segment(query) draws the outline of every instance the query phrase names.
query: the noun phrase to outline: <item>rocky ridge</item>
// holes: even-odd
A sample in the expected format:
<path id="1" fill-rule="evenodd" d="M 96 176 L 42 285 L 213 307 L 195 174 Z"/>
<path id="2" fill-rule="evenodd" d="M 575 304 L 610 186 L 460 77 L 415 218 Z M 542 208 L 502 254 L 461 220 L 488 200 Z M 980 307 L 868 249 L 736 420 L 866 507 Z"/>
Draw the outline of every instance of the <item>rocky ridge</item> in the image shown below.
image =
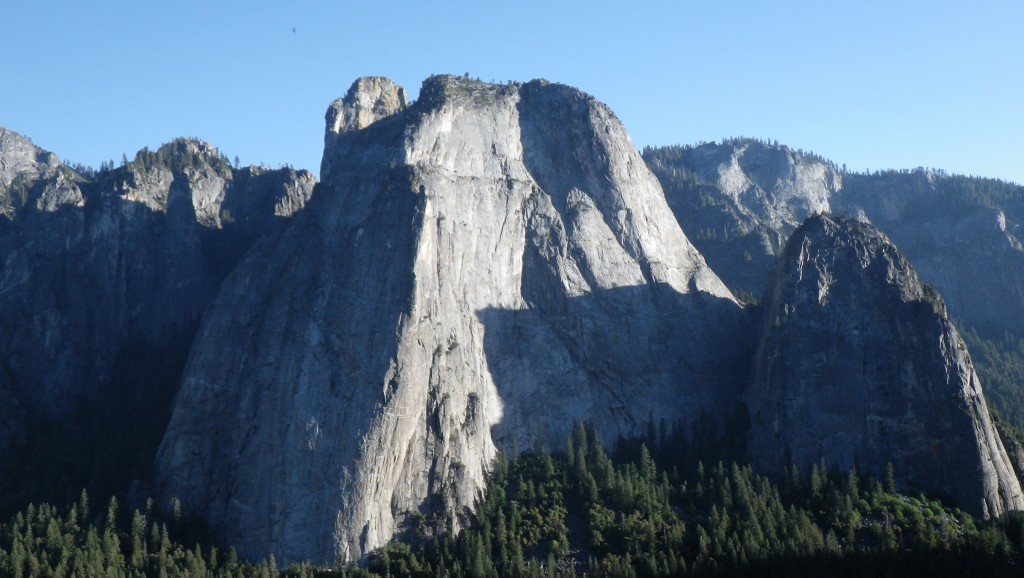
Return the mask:
<path id="1" fill-rule="evenodd" d="M 867 223 L 819 216 L 810 219 L 791 236 L 770 281 L 763 308 L 762 340 L 757 352 L 749 404 L 752 417 L 750 452 L 756 465 L 771 472 L 793 463 L 805 471 L 821 460 L 827 465 L 883 477 L 888 464 L 897 465 L 903 487 L 945 496 L 976 516 L 988 517 L 1024 508 L 1024 495 L 989 413 L 968 351 L 946 314 L 946 307 L 934 290 L 920 282 L 914 270 L 884 234 Z"/>
<path id="2" fill-rule="evenodd" d="M 14 132 L 0 127 L 0 221 L 14 219 L 19 212 L 30 210 L 52 212 L 65 205 L 83 207 L 84 199 L 76 181 L 76 173 L 62 164 L 56 155 L 37 147 L 24 137 Z"/>
<path id="3" fill-rule="evenodd" d="M 285 216 L 304 205 L 316 182 L 309 173 L 290 173 L 282 179 L 278 174 L 257 169 L 233 170 L 208 144 L 181 139 L 154 152 L 142 151 L 131 164 L 99 175 L 94 182 L 61 165 L 52 153 L 16 147 L 17 158 L 35 157 L 45 159 L 47 164 L 7 163 L 20 170 L 9 182 L 22 182 L 32 191 L 65 190 L 65 202 L 24 204 L 11 214 L 0 238 L 0 252 L 5 256 L 0 275 L 0 290 L 5 295 L 0 305 L 0 354 L 5 358 L 16 385 L 32 405 L 59 414 L 79 393 L 92 391 L 107 378 L 120 349 L 128 342 L 165 343 L 192 332 L 224 272 L 215 266 L 241 251 L 230 246 L 250 240 L 265 231 L 275 215 Z M 222 220 L 230 215 L 234 226 L 226 228 Z M 3 190 L 9 199 L 12 187 Z"/>
<path id="4" fill-rule="evenodd" d="M 210 517 L 215 529 L 249 556 L 273 551 L 279 560 L 355 560 L 390 539 L 408 512 L 471 509 L 499 443 L 561 445 L 575 420 L 597 423 L 608 439 L 634 431 L 649 419 L 684 417 L 713 406 L 733 359 L 724 339 L 744 313 L 678 227 L 659 187 L 611 111 L 576 89 L 544 82 L 495 86 L 453 77 L 428 78 L 415 105 L 356 129 L 334 119 L 359 117 L 363 88 L 375 87 L 370 101 L 401 102 L 394 84 L 361 81 L 329 111 L 321 193 L 272 246 L 258 247 L 225 283 L 200 329 L 158 461 L 161 492 Z"/>
<path id="5" fill-rule="evenodd" d="M 108 397 L 115 406 L 128 396 L 148 404 L 170 403 L 180 371 L 166 362 L 187 349 L 200 317 L 223 276 L 249 244 L 275 229 L 279 222 L 302 208 L 312 193 L 315 181 L 310 172 L 254 168 L 234 169 L 208 144 L 194 140 L 176 140 L 155 151 L 143 150 L 124 167 L 82 175 L 13 132 L 0 130 L 0 370 L 7 379 L 7 390 L 37 427 L 52 431 L 83 431 L 82 416 L 72 418 L 87 398 Z M 39 436 L 24 436 L 15 446 L 39 442 Z M 33 446 L 29 453 L 46 453 L 53 449 Z M 147 394 L 129 394 L 125 389 L 146 389 Z M 127 413 L 141 413 L 141 407 L 123 407 Z M 151 427 L 161 427 L 165 417 Z"/>
<path id="6" fill-rule="evenodd" d="M 789 235 L 810 215 L 830 211 L 833 196 L 842 188 L 843 176 L 831 163 L 788 148 L 750 139 L 737 139 L 719 144 L 712 143 L 689 147 L 668 147 L 645 150 L 644 158 L 663 185 L 669 204 L 685 230 L 690 232 L 700 250 L 731 289 L 755 297 L 760 295 L 777 256 Z"/>
<path id="7" fill-rule="evenodd" d="M 906 255 L 923 279 L 936 287 L 950 307 L 952 315 L 990 336 L 1013 335 L 1024 338 L 1024 246 L 1020 241 L 1021 225 L 1024 221 L 1024 187 L 994 180 L 959 176 L 923 169 L 910 171 L 891 171 L 870 175 L 849 175 L 835 201 L 838 210 L 851 215 L 863 214 L 887 233 Z"/>
<path id="8" fill-rule="evenodd" d="M 803 220 L 817 213 L 827 212 L 865 219 L 879 227 L 898 245 L 925 281 L 935 286 L 949 304 L 953 315 L 990 336 L 1012 335 L 1024 338 L 1024 246 L 1019 239 L 1020 223 L 1024 222 L 1024 186 L 921 169 L 863 174 L 847 172 L 822 157 L 747 138 L 688 147 L 647 148 L 644 157 L 663 184 L 671 207 L 711 266 L 734 291 L 759 298 L 785 240 Z"/>

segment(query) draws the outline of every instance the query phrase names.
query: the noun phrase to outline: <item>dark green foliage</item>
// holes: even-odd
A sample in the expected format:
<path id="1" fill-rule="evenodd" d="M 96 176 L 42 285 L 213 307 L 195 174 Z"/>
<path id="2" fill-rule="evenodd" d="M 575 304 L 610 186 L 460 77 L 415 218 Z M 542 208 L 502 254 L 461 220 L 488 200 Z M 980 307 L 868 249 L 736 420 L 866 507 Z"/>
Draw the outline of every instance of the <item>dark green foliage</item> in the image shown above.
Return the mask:
<path id="1" fill-rule="evenodd" d="M 365 570 L 379 576 L 583 576 L 771 575 L 788 576 L 962 575 L 966 574 L 1005 575 L 1020 568 L 1024 516 L 1010 516 L 998 523 L 983 523 L 928 498 L 903 496 L 885 488 L 885 482 L 858 476 L 856 472 L 829 472 L 822 464 L 803 474 L 793 469 L 774 482 L 735 462 L 716 461 L 707 466 L 696 456 L 725 452 L 731 441 L 707 419 L 704 443 L 683 433 L 683 427 L 649 424 L 647 436 L 621 441 L 611 457 L 592 430 L 577 425 L 562 456 L 536 451 L 500 458 L 488 491 L 465 530 L 456 537 L 442 531 L 414 547 L 394 543 L 373 556 Z M 738 406 L 729 425 L 742 424 L 746 414 Z"/>
<path id="2" fill-rule="evenodd" d="M 474 516 L 461 520 L 464 530 L 455 536 L 446 520 L 410 512 L 405 542 L 393 542 L 370 556 L 364 567 L 318 568 L 303 563 L 281 570 L 272 556 L 256 564 L 240 562 L 233 551 L 197 545 L 195 527 L 175 516 L 161 522 L 152 511 L 125 513 L 113 499 L 100 508 L 91 505 L 84 491 L 75 505 L 60 512 L 48 505 L 30 506 L 0 528 L 0 575 L 7 576 L 236 576 L 412 576 L 416 577 L 667 576 L 741 576 L 1014 575 L 1024 562 L 1024 516 L 1014 512 L 998 522 L 984 523 L 923 496 L 909 497 L 886 489 L 884 481 L 827 470 L 822 464 L 802 473 L 793 468 L 774 481 L 754 473 L 749 466 L 723 461 L 705 463 L 696 456 L 724 453 L 730 442 L 726 425 L 742 425 L 745 415 L 740 405 L 723 429 L 705 419 L 687 436 L 679 425 L 649 424 L 645 436 L 619 442 L 610 456 L 593 430 L 577 425 L 562 455 L 536 450 L 496 459 L 488 489 Z"/>
<path id="3" fill-rule="evenodd" d="M 1024 431 L 1024 340 L 1007 334 L 1000 339 L 987 339 L 970 327 L 958 322 L 958 327 L 963 328 L 961 334 L 971 353 L 979 377 L 990 405 L 998 410 L 999 417 L 1019 431 Z"/>
<path id="4" fill-rule="evenodd" d="M 0 480 L 0 516 L 7 516 L 30 502 L 68 503 L 74 500 L 85 486 L 90 495 L 125 495 L 133 481 L 147 479 L 170 413 L 173 397 L 187 353 L 192 329 L 170 346 L 159 348 L 140 343 L 126 347 L 112 367 L 112 379 L 97 392 L 84 394 L 74 406 L 76 410 L 59 421 L 43 416 L 33 416 L 29 424 L 30 436 L 26 445 L 17 455 L 9 456 L 12 474 Z"/>
<path id="5" fill-rule="evenodd" d="M 168 524 L 160 522 L 152 511 L 123 513 L 115 499 L 110 499 L 100 519 L 90 519 L 88 499 L 84 491 L 79 503 L 62 511 L 47 504 L 31 505 L 0 527 L 0 576 L 64 576 L 210 576 L 214 577 L 259 576 L 278 574 L 272 558 L 257 564 L 240 562 L 232 549 L 222 556 L 215 548 L 187 547 L 172 539 Z"/>

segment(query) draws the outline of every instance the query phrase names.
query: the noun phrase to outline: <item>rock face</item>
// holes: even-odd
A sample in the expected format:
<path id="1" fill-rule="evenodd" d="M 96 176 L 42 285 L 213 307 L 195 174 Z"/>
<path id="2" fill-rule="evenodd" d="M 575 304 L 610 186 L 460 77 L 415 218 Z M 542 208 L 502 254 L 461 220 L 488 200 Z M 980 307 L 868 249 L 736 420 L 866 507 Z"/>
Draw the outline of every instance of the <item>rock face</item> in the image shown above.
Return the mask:
<path id="1" fill-rule="evenodd" d="M 16 134 L 0 129 L 0 507 L 29 501 L 34 471 L 7 458 L 41 456 L 33 465 L 47 464 L 59 453 L 99 455 L 113 438 L 148 438 L 127 448 L 126 455 L 147 457 L 125 469 L 147 470 L 156 453 L 156 491 L 206 518 L 218 536 L 252 559 L 274 553 L 280 562 L 355 560 L 389 540 L 413 512 L 446 512 L 457 529 L 484 486 L 489 463 L 501 446 L 560 448 L 575 422 L 589 421 L 606 441 L 644 430 L 650 421 L 719 417 L 744 399 L 751 413 L 750 453 L 761 470 L 819 462 L 879 474 L 892 462 L 901 485 L 943 496 L 982 517 L 1024 507 L 1017 478 L 1024 453 L 1012 432 L 994 429 L 971 360 L 941 301 L 881 232 L 865 222 L 806 215 L 841 210 L 884 225 L 973 322 L 1014 328 L 1024 287 L 1019 236 L 1021 187 L 917 172 L 866 176 L 842 173 L 822 159 L 756 141 L 646 151 L 647 161 L 670 192 L 668 200 L 611 110 L 578 90 L 542 81 L 496 86 L 449 76 L 427 79 L 415 104 L 387 78 L 363 78 L 327 110 L 321 185 L 304 171 L 233 168 L 205 142 L 179 139 L 116 169 L 77 172 Z M 680 228 L 681 221 L 739 291 L 765 296 L 760 309 L 742 308 Z M 1003 320 L 984 299 L 1008 301 Z M 76 459 L 99 472 L 100 461 Z"/>
<path id="2" fill-rule="evenodd" d="M 805 470 L 823 458 L 826 465 L 883 475 L 888 463 L 895 464 L 897 477 L 905 487 L 947 496 L 968 512 L 985 517 L 1024 507 L 1024 497 L 989 413 L 966 346 L 946 316 L 945 305 L 934 291 L 921 283 L 906 260 L 880 231 L 863 222 L 814 217 L 792 235 L 771 279 L 765 299 L 763 337 L 756 355 L 750 403 L 752 418 L 750 449 L 756 466 L 775 471 L 792 462 Z"/>
<path id="3" fill-rule="evenodd" d="M 14 219 L 18 213 L 27 210 L 52 213 L 62 206 L 82 207 L 84 203 L 81 191 L 75 181 L 76 174 L 62 164 L 54 154 L 37 147 L 21 135 L 0 127 L 0 221 Z"/>
<path id="4" fill-rule="evenodd" d="M 31 405 L 49 413 L 63 413 L 80 393 L 93 391 L 109 377 L 112 365 L 125 344 L 161 344 L 190 334 L 224 273 L 223 265 L 239 254 L 245 244 L 266 231 L 276 215 L 286 216 L 304 205 L 315 184 L 311 174 L 253 169 L 235 171 L 207 144 L 196 141 L 176 141 L 155 152 L 143 151 L 132 164 L 88 179 L 63 166 L 52 153 L 25 147 L 25 141 L 5 132 L 4 167 L 2 182 L 15 183 L 0 191 L 11 207 L 12 191 L 20 182 L 34 202 L 14 203 L 0 230 L 0 295 L 0 357 L 6 358 L 13 381 Z M 44 159 L 34 164 L 24 159 Z"/>
<path id="5" fill-rule="evenodd" d="M 0 455 L 5 458 L 0 460 L 0 480 L 11 474 L 8 470 L 13 466 L 9 457 L 25 443 L 25 434 L 27 423 L 27 417 L 2 363 L 0 363 Z"/>
<path id="6" fill-rule="evenodd" d="M 23 425 L 29 420 L 44 432 L 58 432 L 50 442 L 23 427 L 0 427 L 0 447 L 25 448 L 26 455 L 52 453 L 62 434 L 78 440 L 97 415 L 83 415 L 83 400 L 106 398 L 100 406 L 120 408 L 122 424 L 145 415 L 154 417 L 145 427 L 161 429 L 165 424 L 183 360 L 201 315 L 223 277 L 252 241 L 277 229 L 277 223 L 303 207 L 316 182 L 310 173 L 286 170 L 232 169 L 210 145 L 192 140 L 175 141 L 153 152 L 146 150 L 121 168 L 82 175 L 12 132 L 0 129 L 0 402 L 7 417 Z M 22 492 L 26 500 L 43 498 L 32 493 L 37 480 L 19 478 L 25 473 L 6 450 L 0 460 L 12 466 L 0 475 L 0 485 L 8 496 Z M 111 431 L 110 435 L 134 439 L 151 438 L 150 461 L 161 431 Z M 87 451 L 108 451 L 110 439 L 94 439 Z M 124 476 L 138 464 L 123 464 Z"/>
<path id="7" fill-rule="evenodd" d="M 644 157 L 665 188 L 668 202 L 685 230 L 690 232 L 698 248 L 731 289 L 756 296 L 760 295 L 777 256 L 789 235 L 810 215 L 829 211 L 831 198 L 842 187 L 843 175 L 829 162 L 785 147 L 748 139 L 738 139 L 718 144 L 705 144 L 693 147 L 669 147 L 645 150 Z"/>
<path id="8" fill-rule="evenodd" d="M 1021 225 L 1024 221 L 1024 187 L 994 180 L 948 175 L 920 169 L 913 171 L 879 173 L 875 175 L 850 175 L 833 203 L 846 214 L 863 213 L 898 245 L 924 280 L 937 288 L 947 303 L 954 318 L 965 321 L 986 335 L 997 338 L 1007 333 L 1024 339 L 1024 246 L 1020 241 Z"/>
<path id="9" fill-rule="evenodd" d="M 590 420 L 609 438 L 641 428 L 648 418 L 691 416 L 735 392 L 723 384 L 741 364 L 728 337 L 744 313 L 679 228 L 655 179 L 636 152 L 620 123 L 606 107 L 577 90 L 544 82 L 494 86 L 451 77 L 435 77 L 425 81 L 416 104 L 402 111 L 400 91 L 385 80 L 361 81 L 329 113 L 321 192 L 279 238 L 254 250 L 223 285 L 199 331 L 158 461 L 158 484 L 164 497 L 179 497 L 186 508 L 206 514 L 217 531 L 246 555 L 273 553 L 282 561 L 355 559 L 390 539 L 407 512 L 442 507 L 461 513 L 478 497 L 498 444 L 539 442 L 560 447 L 575 420 Z M 367 102 L 393 103 L 374 110 L 394 111 L 350 124 Z"/>
<path id="10" fill-rule="evenodd" d="M 884 231 L 903 252 L 924 280 L 937 287 L 955 316 L 990 337 L 1001 338 L 1005 332 L 1024 339 L 1024 245 L 1020 240 L 1020 224 L 1024 222 L 1024 187 L 988 179 L 958 176 L 925 170 L 876 172 L 872 174 L 847 173 L 816 155 L 746 138 L 715 144 L 647 149 L 643 156 L 663 184 L 669 204 L 709 264 L 733 291 L 759 297 L 785 240 L 805 218 L 822 211 L 865 218 Z"/>
<path id="11" fill-rule="evenodd" d="M 329 106 L 326 117 L 325 145 L 330 148 L 337 136 L 345 133 L 360 130 L 381 119 L 403 110 L 408 106 L 404 89 L 387 78 L 379 77 L 365 77 L 357 80 L 350 88 L 345 97 L 333 101 Z"/>

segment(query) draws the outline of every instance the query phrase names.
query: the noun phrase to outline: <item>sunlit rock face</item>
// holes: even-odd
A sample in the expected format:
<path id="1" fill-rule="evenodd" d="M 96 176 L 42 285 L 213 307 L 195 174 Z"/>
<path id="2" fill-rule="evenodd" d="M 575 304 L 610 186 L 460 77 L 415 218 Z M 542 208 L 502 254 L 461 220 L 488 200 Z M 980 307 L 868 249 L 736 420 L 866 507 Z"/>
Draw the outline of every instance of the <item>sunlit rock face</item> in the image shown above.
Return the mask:
<path id="1" fill-rule="evenodd" d="M 707 143 L 691 147 L 666 147 L 646 149 L 643 156 L 664 187 L 669 204 L 682 225 L 709 263 L 733 291 L 759 298 L 778 255 L 790 234 L 810 215 L 832 210 L 832 197 L 843 187 L 843 174 L 828 161 L 787 147 L 750 139 L 737 139 L 720 143 Z"/>
<path id="2" fill-rule="evenodd" d="M 20 212 L 29 211 L 52 212 L 65 205 L 81 207 L 84 202 L 81 191 L 75 181 L 76 173 L 63 165 L 57 156 L 36 146 L 26 138 L 12 131 L 0 127 L 0 219 L 13 220 Z"/>
<path id="3" fill-rule="evenodd" d="M 393 537 L 411 513 L 444 512 L 456 529 L 481 493 L 490 462 L 501 446 L 561 448 L 574 422 L 589 421 L 606 441 L 642 430 L 650 420 L 692 420 L 704 412 L 716 418 L 745 399 L 751 414 L 750 455 L 763 470 L 819 462 L 882 474 L 891 461 L 903 486 L 948 495 L 968 511 L 987 516 L 1023 506 L 1021 492 L 988 414 L 969 358 L 937 295 L 927 289 L 885 236 L 865 222 L 806 216 L 833 209 L 845 176 L 825 161 L 762 143 L 734 143 L 730 149 L 706 149 L 685 178 L 713 189 L 709 202 L 724 225 L 737 222 L 762 257 L 749 272 L 732 265 L 756 295 L 764 294 L 761 326 L 739 305 L 678 225 L 687 213 L 671 205 L 611 110 L 579 90 L 543 81 L 497 86 L 444 75 L 426 80 L 414 104 L 387 78 L 361 79 L 328 109 L 319 191 L 286 228 L 254 246 L 221 286 L 200 325 L 157 463 L 158 493 L 209 519 L 213 530 L 247 557 L 331 563 L 361 558 Z M 719 243 L 723 256 L 736 247 Z"/>
<path id="4" fill-rule="evenodd" d="M 379 77 L 365 77 L 357 80 L 350 88 L 345 97 L 333 101 L 328 108 L 326 116 L 325 145 L 330 148 L 336 138 L 342 134 L 363 129 L 375 122 L 405 109 L 408 105 L 404 89 L 387 78 Z"/>
<path id="5" fill-rule="evenodd" d="M 579 90 L 542 81 L 494 86 L 452 77 L 434 77 L 425 81 L 416 104 L 405 108 L 401 90 L 383 79 L 360 80 L 329 112 L 320 192 L 277 239 L 254 249 L 223 285 L 201 325 L 157 464 L 160 492 L 207 516 L 216 531 L 245 555 L 331 562 L 356 559 L 391 539 L 407 513 L 442 508 L 454 515 L 472 507 L 499 444 L 562 446 L 575 421 L 590 421 L 607 440 L 643 428 L 649 419 L 685 419 L 734 398 L 746 366 L 734 327 L 747 316 L 679 228 L 657 183 L 611 110 Z"/>
<path id="6" fill-rule="evenodd" d="M 776 471 L 793 463 L 804 471 L 823 460 L 826 466 L 883 476 L 890 463 L 903 488 L 947 497 L 973 515 L 988 517 L 1024 507 L 1021 489 L 989 414 L 977 375 L 963 341 L 947 317 L 944 303 L 934 290 L 922 284 L 904 257 L 881 231 L 863 222 L 815 216 L 792 235 L 771 278 L 763 307 L 763 333 L 754 364 L 754 381 L 749 395 L 752 420 L 750 450 L 754 463 L 763 470 Z"/>

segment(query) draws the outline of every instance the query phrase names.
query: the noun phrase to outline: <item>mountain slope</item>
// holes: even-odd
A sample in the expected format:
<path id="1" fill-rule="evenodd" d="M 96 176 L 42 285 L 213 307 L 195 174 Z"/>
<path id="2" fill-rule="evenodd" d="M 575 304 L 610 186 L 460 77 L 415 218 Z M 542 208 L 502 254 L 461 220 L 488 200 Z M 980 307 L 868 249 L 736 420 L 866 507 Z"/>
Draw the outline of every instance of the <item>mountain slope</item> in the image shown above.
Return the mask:
<path id="1" fill-rule="evenodd" d="M 1024 339 L 1024 247 L 1018 237 L 1024 218 L 1024 187 L 995 180 L 960 176 L 925 170 L 883 172 L 871 175 L 848 175 L 834 203 L 837 210 L 851 214 L 864 213 L 902 249 L 921 276 L 942 294 L 955 318 L 965 321 L 990 338 L 1001 339 L 1006 332 Z"/>
<path id="2" fill-rule="evenodd" d="M 901 233 L 931 276 L 974 275 L 979 283 L 1003 283 L 975 294 L 1009 301 L 1002 324 L 1012 327 L 1015 312 L 1016 188 L 1002 185 L 966 192 L 981 182 L 921 173 L 851 175 L 816 157 L 754 140 L 646 151 L 647 160 L 667 189 L 668 198 L 609 109 L 580 91 L 544 81 L 494 86 L 450 76 L 427 79 L 415 104 L 387 78 L 362 78 L 327 110 L 321 185 L 304 172 L 233 168 L 211 146 L 187 138 L 140 154 L 120 168 L 75 171 L 14 133 L 0 131 L 0 479 L 0 510 L 34 498 L 64 501 L 84 484 L 102 496 L 132 488 L 135 499 L 148 493 L 154 454 L 160 505 L 177 499 L 247 557 L 328 562 L 360 559 L 424 516 L 457 530 L 466 522 L 501 446 L 562 448 L 575 422 L 587 422 L 607 443 L 649 432 L 663 419 L 707 445 L 729 423 L 722 449 L 744 457 L 741 440 L 751 424 L 750 453 L 763 470 L 818 463 L 882 474 L 892 461 L 899 484 L 943 496 L 982 517 L 1021 507 L 1020 487 L 987 412 L 973 365 L 936 294 L 924 285 L 886 236 L 868 224 L 806 215 L 845 207 Z M 703 246 L 738 293 L 766 296 L 761 307 L 743 308 L 697 249 Z M 1008 262 L 1002 276 L 992 272 L 994 251 Z M 973 297 L 961 279 L 955 299 Z"/>
<path id="3" fill-rule="evenodd" d="M 921 169 L 860 174 L 843 172 L 821 157 L 747 138 L 689 147 L 647 148 L 643 156 L 663 184 L 670 205 L 711 265 L 734 290 L 758 295 L 786 238 L 805 218 L 822 211 L 864 217 L 883 230 L 898 245 L 925 280 L 936 287 L 950 305 L 953 314 L 996 340 L 1006 331 L 1020 338 L 1024 309 L 1024 246 L 1018 238 L 1020 225 L 1024 220 L 1024 187 L 991 179 L 953 175 Z"/>

